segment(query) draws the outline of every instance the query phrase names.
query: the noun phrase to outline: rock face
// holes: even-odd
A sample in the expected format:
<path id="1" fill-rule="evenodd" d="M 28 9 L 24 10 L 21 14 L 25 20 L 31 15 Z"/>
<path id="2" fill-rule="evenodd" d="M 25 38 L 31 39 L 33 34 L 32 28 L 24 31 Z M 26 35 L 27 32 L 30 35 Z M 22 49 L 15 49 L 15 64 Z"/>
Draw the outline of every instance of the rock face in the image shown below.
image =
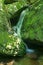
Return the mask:
<path id="1" fill-rule="evenodd" d="M 15 12 L 16 12 L 20 9 L 26 5 L 27 4 L 23 1 L 17 1 L 19 2 L 14 2 L 10 4 L 6 4 L 8 5 L 5 4 L 7 10 L 8 12 L 9 17 L 13 17 L 11 16 L 15 14 Z M 15 17 L 17 15 L 16 13 Z"/>
<path id="2" fill-rule="evenodd" d="M 24 42 L 21 40 L 22 39 L 17 36 L 16 35 L 16 31 L 14 34 L 9 23 L 9 18 L 7 17 L 7 13 L 6 8 L 2 0 L 0 2 L 0 53 L 14 56 L 23 56 L 25 53 L 25 47 Z"/>
<path id="3" fill-rule="evenodd" d="M 0 40 L 0 53 L 9 55 L 14 56 L 21 56 L 25 54 L 25 46 L 23 41 L 19 38 L 13 35 L 9 34 L 6 32 L 1 32 L 0 35 L 1 39 Z"/>
<path id="4" fill-rule="evenodd" d="M 43 42 L 43 5 L 42 0 L 40 1 L 35 5 L 30 7 L 27 12 L 23 22 L 21 30 L 21 34 L 22 38 L 26 40 L 26 39 L 30 40 L 28 39 L 34 40 L 35 39 Z"/>

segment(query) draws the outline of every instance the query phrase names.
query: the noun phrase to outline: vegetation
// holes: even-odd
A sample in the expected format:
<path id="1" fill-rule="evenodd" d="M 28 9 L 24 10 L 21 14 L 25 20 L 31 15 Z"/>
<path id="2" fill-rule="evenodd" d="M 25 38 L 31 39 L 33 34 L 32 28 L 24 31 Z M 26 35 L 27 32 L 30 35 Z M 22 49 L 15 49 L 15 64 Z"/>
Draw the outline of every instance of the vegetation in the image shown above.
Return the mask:
<path id="1" fill-rule="evenodd" d="M 30 7 L 30 10 L 29 8 L 24 19 L 21 31 L 21 35 L 23 39 L 28 39 L 29 41 L 29 38 L 33 40 L 34 39 L 41 41 L 43 41 L 43 5 L 42 0 L 39 1 L 35 4 Z"/>
<path id="2" fill-rule="evenodd" d="M 16 56 L 22 56 L 26 53 L 26 49 L 25 44 L 23 40 L 27 40 L 28 39 L 29 40 L 30 39 L 34 40 L 35 39 L 43 42 L 43 0 L 24 0 L 26 1 L 22 0 L 0 0 L 0 53 L 11 55 Z M 12 23 L 13 21 L 13 25 Z M 15 24 L 16 22 L 16 26 Z"/>
<path id="3" fill-rule="evenodd" d="M 27 49 L 25 48 L 24 42 L 21 40 L 21 38 L 19 38 L 19 35 L 16 36 L 16 32 L 15 31 L 13 32 L 12 28 L 11 28 L 10 19 L 8 18 L 8 16 L 7 16 L 8 13 L 7 13 L 6 9 L 5 9 L 6 8 L 5 5 L 4 5 L 3 1 L 0 1 L 1 4 L 2 4 L 1 8 L 0 8 L 0 53 L 2 53 L 2 54 L 12 55 L 12 56 L 23 56 L 25 54 L 26 51 L 25 51 Z M 5 6 L 3 7 L 3 5 Z M 4 7 L 5 7 L 5 8 Z"/>

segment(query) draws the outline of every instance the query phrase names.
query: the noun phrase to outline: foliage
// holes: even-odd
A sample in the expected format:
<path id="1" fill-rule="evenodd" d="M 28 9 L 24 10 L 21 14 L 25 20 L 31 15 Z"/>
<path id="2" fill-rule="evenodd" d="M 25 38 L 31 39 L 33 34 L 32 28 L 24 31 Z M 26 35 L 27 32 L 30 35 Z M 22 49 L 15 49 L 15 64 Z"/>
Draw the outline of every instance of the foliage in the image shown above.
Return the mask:
<path id="1" fill-rule="evenodd" d="M 25 40 L 29 39 L 27 40 L 32 39 L 32 40 L 35 39 L 41 41 L 43 41 L 43 0 L 15 0 L 17 1 L 13 0 L 0 0 L 0 53 L 11 55 L 16 56 L 23 56 L 25 54 L 26 50 L 25 43 L 24 44 L 23 39 L 27 39 Z M 11 26 L 11 20 L 9 20 L 13 18 L 13 16 L 17 17 L 18 16 L 18 21 L 16 22 L 19 22 L 15 24 L 18 24 L 13 27 Z M 12 21 L 13 21 L 13 25 L 14 24 L 16 21 L 15 17 Z M 18 15 L 19 13 L 20 15 L 19 17 Z M 15 22 L 14 21 L 15 19 Z M 13 31 L 12 29 L 13 28 Z"/>

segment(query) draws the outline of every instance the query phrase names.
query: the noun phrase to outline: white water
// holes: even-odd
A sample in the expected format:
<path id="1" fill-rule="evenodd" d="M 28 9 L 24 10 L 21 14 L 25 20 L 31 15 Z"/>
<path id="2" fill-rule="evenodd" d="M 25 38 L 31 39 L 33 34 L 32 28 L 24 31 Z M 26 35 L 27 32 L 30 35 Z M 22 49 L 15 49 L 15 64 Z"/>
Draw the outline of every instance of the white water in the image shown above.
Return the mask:
<path id="1" fill-rule="evenodd" d="M 26 43 L 25 42 L 26 49 L 26 53 L 31 53 L 29 54 L 36 52 L 32 49 L 29 49 Z"/>
<path id="2" fill-rule="evenodd" d="M 24 18 L 26 14 L 27 9 L 23 11 L 22 12 L 20 16 L 19 20 L 16 26 L 13 27 L 14 30 L 19 37 L 21 37 L 20 33 L 23 22 Z M 15 34 L 15 33 L 14 32 L 14 34 Z"/>
<path id="3" fill-rule="evenodd" d="M 24 18 L 26 14 L 26 11 L 28 10 L 24 10 L 21 14 L 18 22 L 16 26 L 13 27 L 14 31 L 14 35 L 21 37 L 21 34 L 20 33 L 23 22 Z M 26 53 L 34 53 L 34 50 L 33 49 L 29 49 L 27 45 L 25 43 L 26 49 Z"/>

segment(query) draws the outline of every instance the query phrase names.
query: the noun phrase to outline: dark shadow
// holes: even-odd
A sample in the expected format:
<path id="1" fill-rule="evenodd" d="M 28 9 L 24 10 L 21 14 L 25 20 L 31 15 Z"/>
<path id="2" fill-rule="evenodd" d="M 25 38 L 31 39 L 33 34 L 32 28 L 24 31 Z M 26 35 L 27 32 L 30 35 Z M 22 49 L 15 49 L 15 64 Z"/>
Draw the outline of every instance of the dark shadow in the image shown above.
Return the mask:
<path id="1" fill-rule="evenodd" d="M 42 42 L 39 40 L 34 39 L 34 40 L 29 39 L 25 39 L 24 42 L 29 46 L 27 47 L 39 50 L 43 50 L 43 42 Z"/>
<path id="2" fill-rule="evenodd" d="M 37 56 L 38 57 L 43 56 L 43 42 L 40 41 L 35 39 L 34 40 L 28 39 L 27 39 L 23 41 L 27 44 L 28 48 L 35 50 L 35 52 L 34 52 Z"/>
<path id="3" fill-rule="evenodd" d="M 18 2 L 18 0 L 4 0 L 4 4 L 7 4 L 5 5 L 10 4 L 11 4 L 15 2 Z"/>
<path id="4" fill-rule="evenodd" d="M 25 55 L 20 57 L 21 56 L 15 56 L 15 57 L 11 55 L 4 54 L 0 54 L 0 63 L 3 62 L 3 63 L 7 63 L 13 60 L 15 60 L 17 62 L 21 60 L 21 59 L 25 57 Z"/>
<path id="5" fill-rule="evenodd" d="M 11 16 L 10 20 L 12 26 L 16 25 L 19 19 L 21 12 L 27 8 L 29 7 L 27 6 L 25 6 L 23 7 L 16 12 L 15 12 L 13 16 L 12 14 L 12 18 Z"/>

